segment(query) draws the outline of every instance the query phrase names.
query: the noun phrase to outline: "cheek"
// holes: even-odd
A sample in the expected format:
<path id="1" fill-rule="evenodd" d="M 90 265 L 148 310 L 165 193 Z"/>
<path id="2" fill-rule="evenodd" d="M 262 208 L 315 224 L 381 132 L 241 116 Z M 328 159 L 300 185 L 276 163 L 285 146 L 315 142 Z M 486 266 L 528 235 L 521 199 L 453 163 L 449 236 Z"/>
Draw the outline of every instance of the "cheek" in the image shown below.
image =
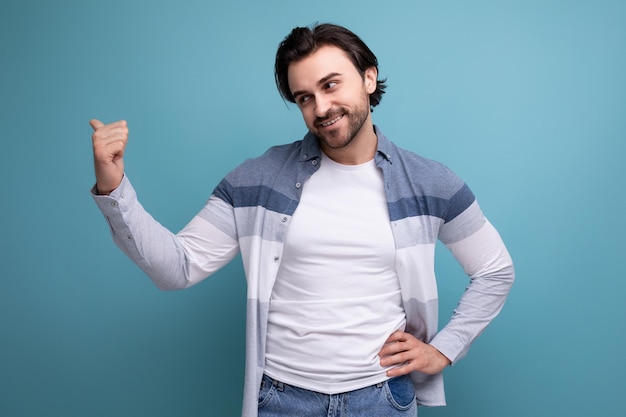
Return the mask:
<path id="1" fill-rule="evenodd" d="M 314 116 L 312 111 L 307 108 L 308 109 L 300 109 L 301 111 L 302 116 L 306 125 L 308 126 L 312 126 L 315 119 L 315 116 Z"/>

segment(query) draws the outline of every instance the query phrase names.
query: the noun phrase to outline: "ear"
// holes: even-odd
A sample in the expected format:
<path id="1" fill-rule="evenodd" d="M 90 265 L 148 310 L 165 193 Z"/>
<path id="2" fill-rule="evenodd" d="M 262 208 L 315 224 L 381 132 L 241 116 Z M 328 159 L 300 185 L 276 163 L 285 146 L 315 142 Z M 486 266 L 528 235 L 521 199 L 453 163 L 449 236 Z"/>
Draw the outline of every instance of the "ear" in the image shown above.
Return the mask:
<path id="1" fill-rule="evenodd" d="M 377 69 L 374 67 L 370 67 L 365 70 L 364 75 L 364 81 L 367 93 L 370 94 L 374 93 L 377 87 Z"/>

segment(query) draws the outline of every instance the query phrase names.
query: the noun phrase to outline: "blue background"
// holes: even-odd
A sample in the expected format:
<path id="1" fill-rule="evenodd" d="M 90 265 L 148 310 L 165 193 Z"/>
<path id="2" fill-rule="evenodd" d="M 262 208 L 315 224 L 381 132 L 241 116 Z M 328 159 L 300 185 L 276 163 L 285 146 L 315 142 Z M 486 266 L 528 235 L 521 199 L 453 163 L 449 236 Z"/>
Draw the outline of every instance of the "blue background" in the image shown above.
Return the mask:
<path id="1" fill-rule="evenodd" d="M 503 313 L 477 341 L 466 359 L 446 371 L 449 407 L 420 410 L 420 416 L 623 416 L 625 348 L 624 280 L 626 92 L 626 1 L 587 1 L 349 1 L 63 1 L 3 0 L 0 6 L 1 247 L 0 314 L 0 416 L 234 416 L 239 413 L 243 372 L 245 283 L 239 261 L 189 291 L 162 293 L 111 243 L 108 228 L 88 192 L 94 181 L 88 119 L 128 120 L 132 132 L 126 158 L 127 170 L 146 208 L 172 231 L 181 228 L 199 209 L 222 176 L 242 161 L 275 144 L 294 141 L 306 133 L 298 109 L 281 101 L 273 82 L 273 60 L 277 44 L 295 26 L 326 20 L 345 25 L 361 36 L 377 55 L 390 87 L 373 119 L 399 145 L 447 164 L 465 179 L 504 238 L 515 261 L 518 279 Z M 445 249 L 438 251 L 437 270 L 440 282 L 441 316 L 447 319 L 467 281 Z"/>

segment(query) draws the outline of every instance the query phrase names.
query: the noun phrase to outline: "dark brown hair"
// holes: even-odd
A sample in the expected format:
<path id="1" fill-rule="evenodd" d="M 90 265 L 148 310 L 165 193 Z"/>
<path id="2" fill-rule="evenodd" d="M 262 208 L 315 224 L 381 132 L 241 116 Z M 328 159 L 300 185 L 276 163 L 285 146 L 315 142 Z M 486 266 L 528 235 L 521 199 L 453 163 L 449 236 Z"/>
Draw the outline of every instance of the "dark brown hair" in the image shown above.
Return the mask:
<path id="1" fill-rule="evenodd" d="M 363 77 L 366 69 L 373 67 L 378 71 L 378 62 L 376 57 L 363 41 L 355 34 L 344 27 L 332 24 L 317 24 L 311 27 L 296 27 L 291 32 L 280 44 L 277 51 L 275 63 L 275 80 L 281 96 L 289 102 L 296 102 L 289 87 L 288 78 L 288 67 L 292 62 L 296 62 L 312 54 L 322 46 L 332 45 L 338 47 L 344 51 Z M 386 87 L 386 79 L 379 80 L 375 91 L 370 94 L 370 107 L 372 108 L 379 104 Z"/>

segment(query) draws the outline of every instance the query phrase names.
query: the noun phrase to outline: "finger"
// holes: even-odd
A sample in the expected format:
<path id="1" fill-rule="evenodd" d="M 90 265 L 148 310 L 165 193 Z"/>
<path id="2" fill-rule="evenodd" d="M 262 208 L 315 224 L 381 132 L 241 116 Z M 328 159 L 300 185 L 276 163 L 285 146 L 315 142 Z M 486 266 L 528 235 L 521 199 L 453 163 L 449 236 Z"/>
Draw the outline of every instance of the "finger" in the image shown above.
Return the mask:
<path id="1" fill-rule="evenodd" d="M 389 369 L 386 373 L 388 377 L 395 377 L 405 375 L 411 373 L 413 370 L 412 366 L 408 365 L 403 365 L 401 366 L 400 366 Z"/>
<path id="2" fill-rule="evenodd" d="M 99 160 L 109 160 L 110 158 L 117 159 L 123 155 L 126 145 L 126 140 L 112 140 L 106 143 L 102 143 L 97 146 L 94 146 L 94 156 Z"/>
<path id="3" fill-rule="evenodd" d="M 384 356 L 380 358 L 380 364 L 382 367 L 386 367 L 403 364 L 410 359 L 409 355 L 403 352 L 397 354 Z"/>
<path id="4" fill-rule="evenodd" d="M 101 128 L 94 132 L 92 136 L 95 141 L 103 141 L 120 140 L 128 137 L 129 132 L 127 128 L 123 127 L 111 127 L 111 125 L 108 125 L 102 128 Z"/>
<path id="5" fill-rule="evenodd" d="M 110 143 L 117 141 L 121 141 L 125 143 L 128 141 L 128 137 L 129 131 L 125 123 L 118 122 L 107 125 L 104 125 L 95 131 L 92 136 L 94 147 L 105 146 Z"/>
<path id="6" fill-rule="evenodd" d="M 381 349 L 379 356 L 391 355 L 408 349 L 411 346 L 406 343 L 413 339 L 412 335 L 401 331 L 397 331 L 390 335 Z"/>
<path id="7" fill-rule="evenodd" d="M 119 141 L 114 141 L 107 144 L 104 148 L 105 149 L 112 155 L 123 156 L 124 150 L 125 152 L 126 142 L 122 140 L 117 140 Z"/>
<path id="8" fill-rule="evenodd" d="M 388 343 L 383 346 L 379 352 L 379 356 L 382 357 L 393 355 L 403 350 L 403 347 L 401 346 L 397 343 Z"/>
<path id="9" fill-rule="evenodd" d="M 96 119 L 92 119 L 88 122 L 94 130 L 101 130 L 104 128 L 107 130 L 118 128 L 127 128 L 127 122 L 124 120 L 120 120 L 109 124 L 105 124 L 100 121 L 101 120 Z"/>
<path id="10" fill-rule="evenodd" d="M 94 131 L 103 126 L 105 125 L 99 120 L 95 119 L 91 119 L 89 122 L 90 126 L 92 127 Z"/>
<path id="11" fill-rule="evenodd" d="M 400 330 L 397 330 L 389 336 L 385 343 L 389 343 L 401 341 L 406 341 L 407 339 L 408 334 Z"/>

